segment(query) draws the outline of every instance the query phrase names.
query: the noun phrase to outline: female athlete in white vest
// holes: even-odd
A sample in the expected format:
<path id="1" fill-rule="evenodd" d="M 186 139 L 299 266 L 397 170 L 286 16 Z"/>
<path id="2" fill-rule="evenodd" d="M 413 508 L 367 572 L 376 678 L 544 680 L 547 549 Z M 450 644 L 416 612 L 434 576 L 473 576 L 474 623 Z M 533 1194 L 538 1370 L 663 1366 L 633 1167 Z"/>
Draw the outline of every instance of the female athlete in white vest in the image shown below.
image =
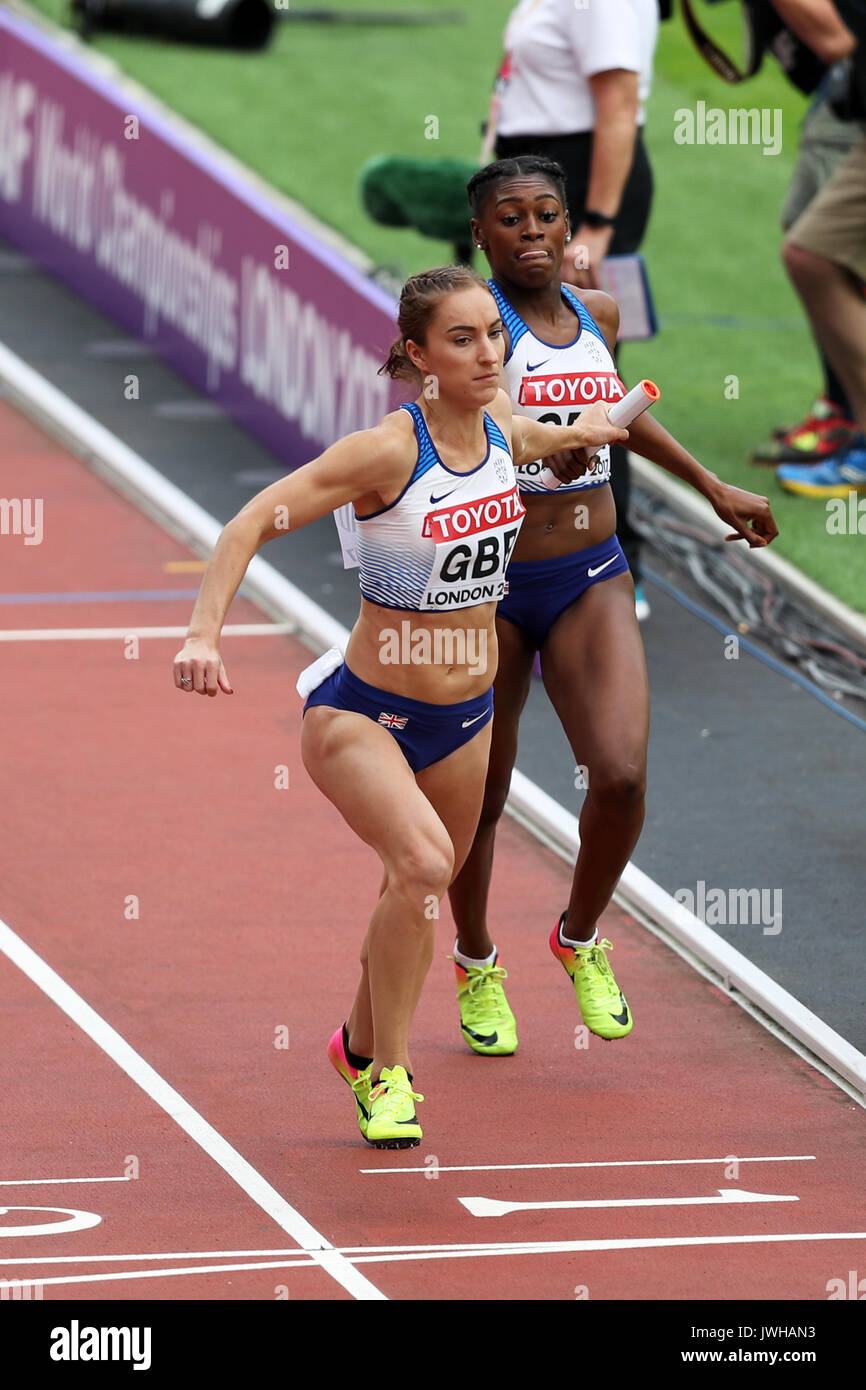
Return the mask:
<path id="1" fill-rule="evenodd" d="M 515 463 L 526 516 L 509 565 L 509 591 L 496 612 L 500 659 L 494 690 L 496 709 L 484 802 L 473 847 L 448 893 L 458 930 L 455 955 L 462 1032 L 473 1051 L 495 1055 L 516 1050 L 516 1025 L 501 984 L 503 976 L 486 918 L 496 825 L 504 807 L 516 754 L 519 719 L 528 695 L 533 658 L 538 650 L 545 686 L 580 767 L 586 767 L 587 793 L 580 816 L 581 843 L 569 902 L 550 934 L 550 947 L 572 979 L 585 1026 L 605 1038 L 619 1038 L 632 1031 L 632 1014 L 616 983 L 595 927 L 636 844 L 643 821 L 649 703 L 643 647 L 635 615 L 633 582 L 615 534 L 615 513 L 605 449 L 591 469 L 563 454 L 542 460 L 564 481 L 557 491 L 547 491 L 539 480 L 543 462 Z M 577 423 L 592 401 L 614 402 L 623 391 L 612 357 L 619 321 L 617 306 L 606 293 L 565 288 L 560 274 L 568 229 L 562 169 L 544 156 L 521 156 L 482 168 L 468 183 L 473 233 L 491 265 L 493 289 L 508 333 L 504 374 L 515 410 L 542 422 Z M 762 547 L 778 533 L 766 499 L 730 486 L 709 473 L 648 413 L 631 423 L 629 447 L 692 484 L 735 531 L 726 538 Z"/>
<path id="2" fill-rule="evenodd" d="M 344 658 L 309 668 L 301 750 L 306 770 L 356 833 L 379 854 L 385 871 L 382 886 L 362 949 L 362 975 L 351 1014 L 329 1043 L 330 1060 L 354 1091 L 361 1133 L 378 1147 L 411 1147 L 421 1140 L 407 1034 L 433 954 L 434 911 L 472 843 L 482 801 L 492 715 L 491 683 L 497 666 L 495 606 L 504 589 L 504 569 L 524 515 L 512 467 L 556 448 L 587 448 L 586 459 L 605 443 L 627 437 L 598 405 L 568 429 L 512 418 L 509 397 L 499 388 L 504 349 L 500 311 L 485 281 L 465 267 L 446 267 L 411 278 L 401 295 L 400 334 L 384 370 L 427 386 L 415 405 L 390 413 L 377 427 L 350 435 L 251 500 L 222 532 L 202 584 L 184 647 L 174 662 L 177 689 L 209 695 L 232 691 L 217 647 L 226 612 L 252 558 L 265 542 L 353 502 L 358 519 L 362 604 Z"/>

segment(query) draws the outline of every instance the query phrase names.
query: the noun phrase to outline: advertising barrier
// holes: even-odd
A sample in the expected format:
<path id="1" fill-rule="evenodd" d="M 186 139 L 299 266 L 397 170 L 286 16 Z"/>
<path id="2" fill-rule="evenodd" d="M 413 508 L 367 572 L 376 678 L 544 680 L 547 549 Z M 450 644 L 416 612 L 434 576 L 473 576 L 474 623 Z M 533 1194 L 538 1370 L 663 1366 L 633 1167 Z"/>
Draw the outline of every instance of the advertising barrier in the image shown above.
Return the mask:
<path id="1" fill-rule="evenodd" d="M 178 130 L 146 99 L 107 79 L 41 29 L 0 11 L 0 233 L 157 352 L 291 466 L 303 463 L 343 434 L 373 425 L 404 396 L 376 372 L 396 334 L 394 300 L 262 192 Z"/>

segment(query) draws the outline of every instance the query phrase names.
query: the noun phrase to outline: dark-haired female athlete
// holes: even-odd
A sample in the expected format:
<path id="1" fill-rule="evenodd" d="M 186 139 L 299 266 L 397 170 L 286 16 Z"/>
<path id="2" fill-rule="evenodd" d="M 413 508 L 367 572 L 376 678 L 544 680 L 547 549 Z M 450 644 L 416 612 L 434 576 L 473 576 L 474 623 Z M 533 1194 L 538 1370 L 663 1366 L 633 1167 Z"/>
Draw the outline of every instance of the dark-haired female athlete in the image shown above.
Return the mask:
<path id="1" fill-rule="evenodd" d="M 552 930 L 549 945 L 572 979 L 585 1026 L 603 1038 L 620 1038 L 632 1031 L 633 1017 L 614 977 L 596 927 L 636 843 L 643 823 L 649 704 L 644 652 L 635 614 L 633 582 L 616 536 L 607 448 L 588 467 L 564 453 L 515 466 L 526 515 L 508 570 L 508 592 L 497 608 L 499 655 L 490 761 L 481 815 L 473 846 L 448 891 L 458 933 L 454 951 L 462 1032 L 472 1050 L 489 1055 L 513 1053 L 517 1045 L 516 1025 L 501 983 L 505 975 L 487 926 L 487 907 L 496 827 L 506 801 L 517 748 L 518 724 L 528 693 L 534 656 L 538 650 L 545 686 L 580 767 L 586 768 L 587 793 L 580 815 L 580 846 L 569 903 Z M 524 156 L 487 165 L 468 185 L 474 238 L 491 265 L 490 283 L 507 330 L 504 374 L 515 411 L 544 423 L 574 424 L 591 401 L 612 403 L 624 394 L 612 357 L 620 317 L 615 302 L 601 291 L 576 291 L 562 284 L 561 265 L 569 232 L 561 167 L 543 156 Z M 691 484 L 709 500 L 719 516 L 752 546 L 764 546 L 778 534 L 767 500 L 726 484 L 707 471 L 652 417 L 644 414 L 630 426 L 629 447 Z M 538 478 L 544 464 L 564 480 L 557 491 L 547 491 Z"/>
<path id="2" fill-rule="evenodd" d="M 384 370 L 430 386 L 416 402 L 387 415 L 377 427 L 352 434 L 251 500 L 223 530 L 202 583 L 185 644 L 173 663 L 176 688 L 209 696 L 232 692 L 217 645 L 227 610 L 255 552 L 284 531 L 287 517 L 292 532 L 352 501 L 359 535 L 361 610 L 344 654 L 329 652 L 304 673 L 306 699 L 301 748 L 311 778 L 361 839 L 381 856 L 385 877 L 361 952 L 362 973 L 352 1012 L 328 1045 L 329 1058 L 354 1091 L 361 1133 L 375 1147 L 410 1148 L 421 1138 L 408 1044 L 409 1027 L 431 959 L 438 904 L 473 840 L 483 793 L 492 717 L 491 683 L 497 664 L 495 606 L 505 589 L 504 571 L 523 516 L 513 466 L 559 447 L 593 450 L 626 434 L 611 424 L 602 405 L 565 430 L 518 417 L 512 426 L 510 401 L 500 385 L 503 350 L 501 313 L 485 281 L 467 267 L 445 267 L 410 278 L 402 292 L 399 319 L 400 334 Z"/>

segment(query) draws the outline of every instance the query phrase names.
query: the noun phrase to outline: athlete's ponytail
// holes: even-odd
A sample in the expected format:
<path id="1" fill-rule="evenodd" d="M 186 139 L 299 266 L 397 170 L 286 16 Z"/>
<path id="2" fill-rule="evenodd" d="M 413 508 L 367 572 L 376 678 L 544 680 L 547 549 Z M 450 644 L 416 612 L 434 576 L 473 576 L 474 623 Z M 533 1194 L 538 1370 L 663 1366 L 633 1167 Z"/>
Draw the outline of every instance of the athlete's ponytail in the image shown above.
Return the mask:
<path id="1" fill-rule="evenodd" d="M 385 374 L 395 380 L 404 380 L 415 381 L 421 377 L 418 370 L 409 358 L 403 337 L 394 340 L 392 344 L 386 361 L 380 368 L 378 374 Z"/>
<path id="2" fill-rule="evenodd" d="M 406 344 L 409 340 L 422 346 L 426 343 L 426 333 L 440 299 L 450 293 L 478 286 L 488 288 L 483 278 L 471 268 L 463 265 L 450 265 L 437 268 L 411 276 L 405 283 L 401 292 L 398 316 L 398 326 L 401 335 L 391 346 L 388 357 L 378 372 L 400 380 L 421 381 L 421 374 L 408 355 Z"/>

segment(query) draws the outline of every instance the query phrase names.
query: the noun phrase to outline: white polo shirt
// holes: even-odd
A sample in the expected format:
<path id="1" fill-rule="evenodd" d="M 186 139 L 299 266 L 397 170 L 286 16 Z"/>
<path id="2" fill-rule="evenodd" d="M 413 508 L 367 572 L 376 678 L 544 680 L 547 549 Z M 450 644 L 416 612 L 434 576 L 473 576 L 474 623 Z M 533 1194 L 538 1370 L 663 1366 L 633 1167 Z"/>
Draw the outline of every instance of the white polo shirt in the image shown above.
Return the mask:
<path id="1" fill-rule="evenodd" d="M 503 135 L 558 135 L 593 130 L 594 104 L 588 78 L 606 70 L 623 69 L 639 73 L 639 125 L 644 123 L 644 104 L 650 93 L 654 52 L 658 34 L 659 13 L 657 0 L 523 0 L 512 13 L 505 33 L 505 49 L 511 60 L 501 99 L 497 132 Z"/>

